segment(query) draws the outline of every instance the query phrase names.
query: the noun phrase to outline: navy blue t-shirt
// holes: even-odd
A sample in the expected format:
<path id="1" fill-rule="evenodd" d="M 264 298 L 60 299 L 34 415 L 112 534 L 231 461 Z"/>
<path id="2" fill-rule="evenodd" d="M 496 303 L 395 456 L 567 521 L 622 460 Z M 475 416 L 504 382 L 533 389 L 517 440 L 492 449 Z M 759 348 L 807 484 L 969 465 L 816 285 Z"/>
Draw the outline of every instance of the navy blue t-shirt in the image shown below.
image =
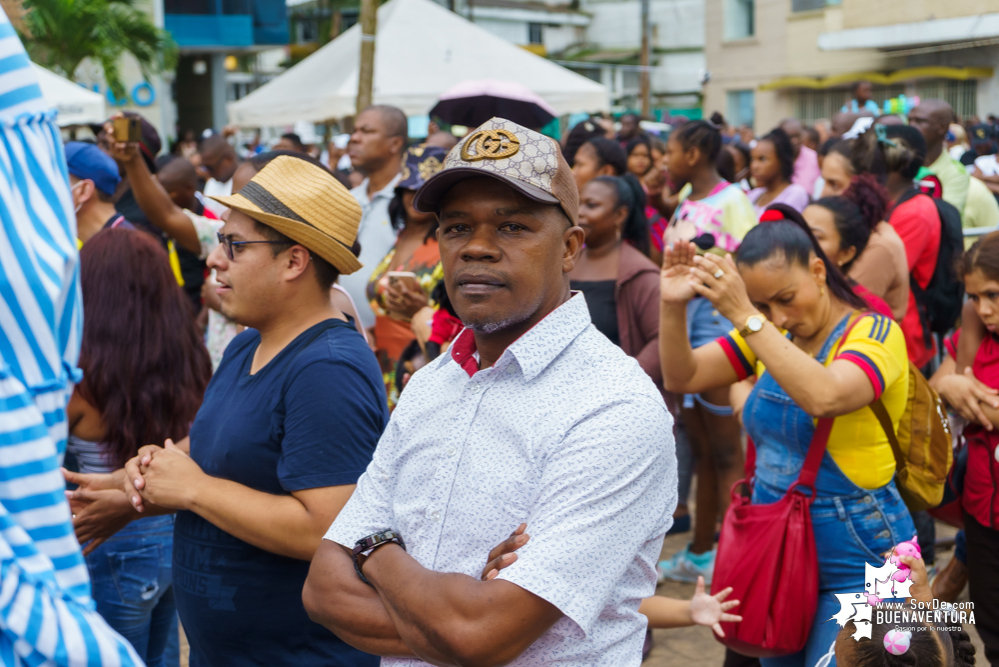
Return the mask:
<path id="1" fill-rule="evenodd" d="M 297 338 L 254 375 L 250 375 L 251 362 L 260 340 L 259 332 L 249 329 L 232 340 L 209 386 L 190 433 L 191 455 L 207 474 L 233 481 L 265 493 L 287 495 L 297 490 L 354 484 L 366 468 L 388 419 L 384 384 L 376 359 L 352 323 L 334 319 L 315 325 Z M 179 614 L 191 646 L 191 667 L 259 665 L 375 667 L 380 659 L 357 651 L 308 618 L 301 600 L 310 563 L 265 551 L 232 536 L 190 511 L 181 511 L 176 519 L 173 558 L 173 581 Z"/>

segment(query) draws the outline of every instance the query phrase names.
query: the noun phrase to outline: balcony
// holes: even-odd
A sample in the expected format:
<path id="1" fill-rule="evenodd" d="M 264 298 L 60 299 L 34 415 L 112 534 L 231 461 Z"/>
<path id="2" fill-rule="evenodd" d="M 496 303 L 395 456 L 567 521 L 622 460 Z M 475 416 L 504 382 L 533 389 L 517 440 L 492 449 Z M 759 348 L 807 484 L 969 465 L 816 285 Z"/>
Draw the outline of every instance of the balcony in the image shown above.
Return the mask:
<path id="1" fill-rule="evenodd" d="M 165 28 L 172 34 L 174 39 L 181 48 L 249 47 L 254 45 L 254 32 L 253 17 L 248 15 L 207 15 L 165 14 Z"/>
<path id="2" fill-rule="evenodd" d="M 267 45 L 283 45 L 288 43 L 288 25 L 285 0 L 166 0 L 164 4 L 165 14 L 165 27 L 183 50 L 251 49 Z"/>

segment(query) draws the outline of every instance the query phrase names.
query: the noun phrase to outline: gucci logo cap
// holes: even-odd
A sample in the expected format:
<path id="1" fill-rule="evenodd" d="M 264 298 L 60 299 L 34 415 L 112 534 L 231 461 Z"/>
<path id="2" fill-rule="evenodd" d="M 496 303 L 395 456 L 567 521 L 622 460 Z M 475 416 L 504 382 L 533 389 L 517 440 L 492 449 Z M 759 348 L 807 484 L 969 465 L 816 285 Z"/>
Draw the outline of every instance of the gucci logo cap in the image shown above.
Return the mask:
<path id="1" fill-rule="evenodd" d="M 442 170 L 426 182 L 418 191 L 414 200 L 415 209 L 425 212 L 437 212 L 447 191 L 459 182 L 473 177 L 486 176 L 500 180 L 534 201 L 559 206 L 575 225 L 578 208 L 578 194 L 571 170 L 561 153 L 560 147 L 553 139 L 504 119 L 493 118 L 468 134 L 447 156 Z"/>

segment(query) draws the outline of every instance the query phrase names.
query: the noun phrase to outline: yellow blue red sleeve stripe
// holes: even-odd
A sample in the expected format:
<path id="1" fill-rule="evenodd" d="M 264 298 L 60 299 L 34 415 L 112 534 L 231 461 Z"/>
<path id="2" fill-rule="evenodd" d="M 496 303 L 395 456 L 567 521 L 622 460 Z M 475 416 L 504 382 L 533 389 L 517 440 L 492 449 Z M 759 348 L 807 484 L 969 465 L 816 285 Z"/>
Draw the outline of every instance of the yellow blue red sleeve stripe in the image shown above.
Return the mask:
<path id="1" fill-rule="evenodd" d="M 733 332 L 717 339 L 718 342 L 740 380 L 742 380 L 755 374 L 755 368 L 736 339 L 737 333 Z"/>
<path id="2" fill-rule="evenodd" d="M 880 314 L 876 314 L 871 317 L 873 321 L 868 337 L 881 343 L 884 343 L 888 335 L 892 325 L 892 320 Z"/>
<path id="3" fill-rule="evenodd" d="M 863 353 L 856 350 L 845 350 L 838 355 L 838 358 L 847 360 L 852 362 L 864 371 L 870 380 L 875 392 L 875 400 L 881 397 L 886 387 L 885 381 L 883 375 L 878 367 L 870 357 Z"/>

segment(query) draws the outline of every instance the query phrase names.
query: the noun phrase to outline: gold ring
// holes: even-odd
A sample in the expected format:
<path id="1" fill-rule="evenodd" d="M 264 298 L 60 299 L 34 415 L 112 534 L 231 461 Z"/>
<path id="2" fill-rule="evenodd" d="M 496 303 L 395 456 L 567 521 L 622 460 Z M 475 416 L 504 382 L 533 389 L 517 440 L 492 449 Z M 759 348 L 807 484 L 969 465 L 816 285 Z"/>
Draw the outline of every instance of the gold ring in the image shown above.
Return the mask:
<path id="1" fill-rule="evenodd" d="M 716 279 L 720 279 L 724 274 L 724 272 L 720 269 L 718 269 L 712 276 Z"/>

